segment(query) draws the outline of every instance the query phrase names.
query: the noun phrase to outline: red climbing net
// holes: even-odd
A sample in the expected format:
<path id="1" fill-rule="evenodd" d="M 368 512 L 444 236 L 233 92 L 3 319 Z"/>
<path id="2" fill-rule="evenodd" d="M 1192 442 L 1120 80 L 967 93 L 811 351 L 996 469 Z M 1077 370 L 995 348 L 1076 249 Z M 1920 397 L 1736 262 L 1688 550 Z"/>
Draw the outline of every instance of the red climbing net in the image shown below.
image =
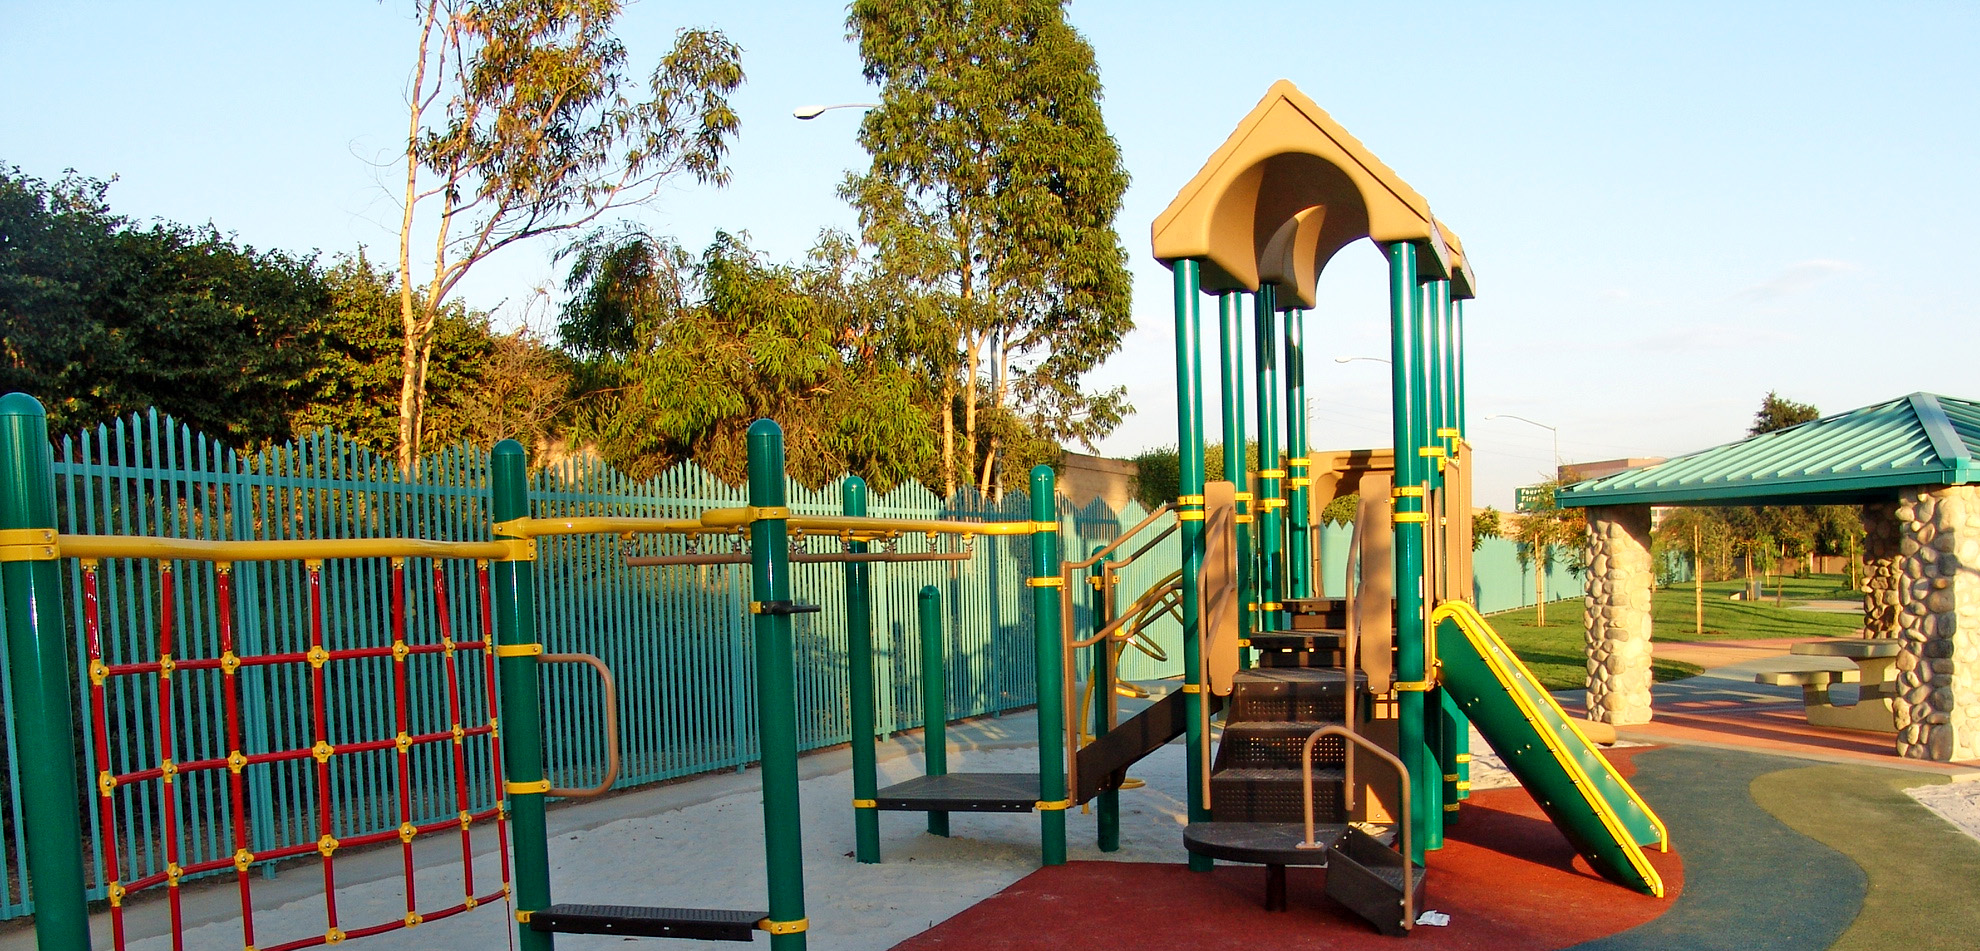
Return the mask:
<path id="1" fill-rule="evenodd" d="M 309 648 L 302 652 L 241 655 L 235 649 L 236 610 L 230 565 L 216 565 L 215 583 L 220 657 L 174 657 L 175 587 L 171 562 L 159 562 L 158 660 L 106 665 L 101 642 L 96 564 L 84 564 L 81 578 L 89 665 L 91 726 L 94 732 L 101 823 L 100 852 L 108 886 L 113 947 L 126 948 L 123 899 L 130 893 L 164 884 L 174 951 L 184 948 L 181 879 L 232 868 L 237 880 L 244 947 L 257 948 L 251 868 L 289 858 L 318 854 L 323 880 L 325 927 L 321 933 L 265 947 L 259 951 L 292 951 L 410 927 L 463 912 L 509 895 L 508 844 L 496 706 L 495 663 L 490 636 L 493 620 L 488 563 L 476 563 L 479 632 L 473 640 L 455 640 L 443 567 L 436 560 L 432 574 L 437 641 L 416 644 L 407 640 L 406 578 L 403 559 L 391 562 L 391 644 L 326 650 L 322 564 L 307 561 Z M 243 753 L 241 669 L 275 665 L 308 665 L 312 745 L 306 747 Z M 252 852 L 243 776 L 247 766 L 313 759 L 316 840 Z M 403 858 L 405 915 L 396 920 L 345 928 L 337 907 L 336 862 L 339 851 L 387 842 L 397 838 Z M 395 749 L 399 827 L 338 839 L 334 834 L 333 757 Z M 334 745 L 330 742 L 327 668 L 340 662 L 391 657 L 394 734 Z M 105 682 L 117 677 L 156 677 L 157 766 L 119 774 L 110 768 L 110 718 Z M 179 762 L 175 758 L 174 673 L 218 670 L 222 676 L 227 756 Z M 181 865 L 181 823 L 207 819 L 196 810 L 183 808 L 172 788 L 180 776 L 226 770 L 233 854 Z M 159 796 L 165 869 L 120 883 L 117 790 L 132 783 L 160 783 Z M 462 888 L 454 904 L 421 912 L 414 874 L 414 840 L 456 830 L 461 848 Z M 423 824 L 415 823 L 412 750 L 430 744 L 451 744 L 456 816 Z M 409 659 L 436 654 L 444 664 L 450 729 L 410 734 Z M 472 830 L 476 823 L 495 822 L 501 882 L 478 895 L 474 876 Z M 462 723 L 462 652 L 480 652 L 488 720 L 474 725 Z M 465 743 L 485 736 L 495 804 L 473 811 Z"/>

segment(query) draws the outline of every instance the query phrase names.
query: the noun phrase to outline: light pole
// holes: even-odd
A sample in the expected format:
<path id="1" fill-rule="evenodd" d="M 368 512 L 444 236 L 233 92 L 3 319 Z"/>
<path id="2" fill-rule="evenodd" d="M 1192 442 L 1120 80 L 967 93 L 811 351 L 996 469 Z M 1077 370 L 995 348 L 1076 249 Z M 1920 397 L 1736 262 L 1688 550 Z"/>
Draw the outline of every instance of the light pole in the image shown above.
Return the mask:
<path id="1" fill-rule="evenodd" d="M 1500 413 L 1488 415 L 1483 419 L 1488 420 L 1503 418 L 1516 420 L 1549 430 L 1553 437 L 1553 452 L 1556 469 L 1555 478 L 1559 479 L 1559 470 L 1562 461 L 1558 445 L 1558 431 L 1556 427 L 1517 415 Z"/>
<path id="2" fill-rule="evenodd" d="M 792 112 L 794 118 L 807 121 L 815 118 L 824 113 L 832 110 L 853 108 L 860 109 L 869 109 L 879 107 L 879 103 L 840 103 L 827 105 L 809 105 L 799 107 Z"/>

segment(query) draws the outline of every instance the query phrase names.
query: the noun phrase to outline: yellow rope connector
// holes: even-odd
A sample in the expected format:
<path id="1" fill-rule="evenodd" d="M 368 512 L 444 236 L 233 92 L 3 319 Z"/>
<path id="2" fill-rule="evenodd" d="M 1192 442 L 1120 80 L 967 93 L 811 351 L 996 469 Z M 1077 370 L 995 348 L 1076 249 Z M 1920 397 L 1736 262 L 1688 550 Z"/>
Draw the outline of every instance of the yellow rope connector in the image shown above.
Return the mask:
<path id="1" fill-rule="evenodd" d="M 1047 576 L 1045 577 L 1035 577 L 1026 579 L 1027 586 L 1037 588 L 1056 588 L 1064 586 L 1064 578 L 1060 576 Z"/>
<path id="2" fill-rule="evenodd" d="M 118 784 L 118 779 L 110 772 L 106 770 L 99 773 L 97 783 L 100 793 L 104 797 L 110 797 Z"/>
<path id="3" fill-rule="evenodd" d="M 471 895 L 467 895 L 464 899 L 463 905 L 465 910 L 473 910 L 479 903 L 478 899 Z"/>
<path id="4" fill-rule="evenodd" d="M 459 745 L 463 744 L 465 736 L 465 728 L 460 724 L 456 723 L 451 726 L 452 741 L 455 745 Z"/>
<path id="5" fill-rule="evenodd" d="M 325 934 L 325 944 L 339 944 L 345 940 L 346 934 L 341 929 L 332 927 Z"/>
<path id="6" fill-rule="evenodd" d="M 408 752 L 413 744 L 412 738 L 408 733 L 400 732 L 395 738 L 395 744 L 398 750 L 402 753 Z"/>
<path id="7" fill-rule="evenodd" d="M 167 654 L 161 654 L 159 662 L 161 679 L 170 680 L 176 665 L 175 661 L 169 653 Z"/>
<path id="8" fill-rule="evenodd" d="M 473 814 L 464 810 L 458 813 L 458 821 L 461 829 L 465 830 L 471 827 L 473 820 Z"/>
<path id="9" fill-rule="evenodd" d="M 1063 811 L 1069 809 L 1071 805 L 1070 800 L 1058 800 L 1056 801 L 1039 801 L 1035 803 L 1035 808 L 1040 811 Z"/>
<path id="10" fill-rule="evenodd" d="M 402 920 L 407 928 L 414 928 L 421 924 L 424 920 L 422 916 L 414 912 L 408 912 Z"/>
<path id="11" fill-rule="evenodd" d="M 166 868 L 166 882 L 169 888 L 178 888 L 183 874 L 183 867 L 175 862 L 168 864 Z"/>
<path id="12" fill-rule="evenodd" d="M 120 907 L 123 899 L 127 893 L 125 888 L 119 883 L 112 881 L 107 888 L 107 900 L 112 907 Z"/>
<path id="13" fill-rule="evenodd" d="M 233 856 L 233 863 L 238 872 L 247 872 L 255 860 L 254 854 L 247 849 L 243 848 L 236 851 Z"/>
<path id="14" fill-rule="evenodd" d="M 781 935 L 801 933 L 808 929 L 808 918 L 791 921 L 777 921 L 765 918 L 756 923 L 758 928 L 772 935 Z"/>
<path id="15" fill-rule="evenodd" d="M 441 639 L 443 654 L 448 657 L 452 657 L 456 651 L 456 646 L 454 640 L 450 637 Z"/>
<path id="16" fill-rule="evenodd" d="M 89 667 L 89 677 L 92 684 L 96 686 L 103 686 L 109 674 L 108 666 L 99 660 L 92 660 Z"/>
<path id="17" fill-rule="evenodd" d="M 398 836 L 403 843 L 410 844 L 417 835 L 419 830 L 410 822 L 404 822 L 398 829 Z"/>
<path id="18" fill-rule="evenodd" d="M 238 655 L 230 650 L 223 653 L 219 663 L 224 676 L 234 676 L 242 665 L 242 661 Z"/>
<path id="19" fill-rule="evenodd" d="M 318 669 L 322 668 L 329 659 L 328 651 L 320 646 L 314 646 L 307 652 L 306 657 L 311 666 Z"/>
<path id="20" fill-rule="evenodd" d="M 164 759 L 160 767 L 163 783 L 168 784 L 172 784 L 178 771 L 177 765 L 170 759 Z"/>
<path id="21" fill-rule="evenodd" d="M 318 740 L 311 748 L 311 756 L 319 763 L 326 763 L 335 753 L 335 747 L 327 742 Z"/>
<path id="22" fill-rule="evenodd" d="M 395 639 L 392 646 L 392 653 L 396 662 L 404 662 L 410 653 L 410 646 L 403 640 Z"/>
<path id="23" fill-rule="evenodd" d="M 324 834 L 317 842 L 317 851 L 326 858 L 332 856 L 340 844 L 336 838 L 328 834 Z"/>
<path id="24" fill-rule="evenodd" d="M 248 764 L 247 757 L 239 751 L 230 751 L 226 761 L 230 773 L 239 774 Z"/>
<path id="25" fill-rule="evenodd" d="M 877 801 L 873 799 L 859 799 L 857 798 L 852 800 L 852 807 L 858 809 L 878 809 Z"/>
<path id="26" fill-rule="evenodd" d="M 491 717 L 488 723 L 491 739 L 500 739 L 499 722 L 497 718 Z"/>

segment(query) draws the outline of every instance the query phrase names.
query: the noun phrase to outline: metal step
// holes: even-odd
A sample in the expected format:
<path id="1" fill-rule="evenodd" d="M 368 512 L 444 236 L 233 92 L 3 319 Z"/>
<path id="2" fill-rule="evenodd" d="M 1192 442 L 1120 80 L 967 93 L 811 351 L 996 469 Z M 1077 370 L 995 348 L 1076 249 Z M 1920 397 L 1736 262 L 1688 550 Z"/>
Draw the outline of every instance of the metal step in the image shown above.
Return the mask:
<path id="1" fill-rule="evenodd" d="M 1288 768 L 1298 771 L 1306 741 L 1314 732 L 1327 725 L 1317 721 L 1239 721 L 1226 723 L 1212 770 L 1263 768 Z M 1336 736 L 1326 736 L 1315 745 L 1313 761 L 1317 767 L 1338 766 L 1344 762 L 1346 754 L 1345 741 Z"/>
<path id="2" fill-rule="evenodd" d="M 1240 671 L 1234 678 L 1229 719 L 1243 721 L 1301 721 L 1340 723 L 1346 719 L 1346 673 L 1340 669 L 1296 667 L 1266 667 Z M 1365 683 L 1365 676 L 1357 671 L 1356 684 Z"/>
<path id="3" fill-rule="evenodd" d="M 1315 841 L 1321 848 L 1308 850 L 1299 847 L 1304 840 L 1304 822 L 1240 822 L 1212 821 L 1191 823 L 1185 828 L 1184 843 L 1188 851 L 1221 860 L 1253 864 L 1325 867 L 1330 850 L 1348 828 L 1340 823 L 1315 823 Z"/>
<path id="4" fill-rule="evenodd" d="M 875 798 L 876 808 L 883 811 L 1012 812 L 1032 812 L 1039 800 L 1040 778 L 1038 773 L 953 773 L 947 775 L 919 777 L 879 790 Z"/>
<path id="5" fill-rule="evenodd" d="M 1381 933 L 1391 936 L 1405 936 L 1414 925 L 1413 914 L 1415 909 L 1424 907 L 1422 886 L 1426 870 L 1360 829 L 1350 827 L 1329 851 L 1326 894 L 1373 924 Z M 1412 885 L 1414 908 L 1404 908 L 1402 886 L 1405 873 L 1414 876 Z"/>
<path id="6" fill-rule="evenodd" d="M 1302 772 L 1295 768 L 1245 768 L 1219 770 L 1211 775 L 1211 799 L 1213 816 L 1218 821 L 1253 822 L 1302 822 L 1304 814 Z M 1343 797 L 1344 769 L 1316 766 L 1313 772 L 1314 821 L 1333 823 L 1346 821 Z"/>
<path id="7" fill-rule="evenodd" d="M 759 922 L 767 918 L 767 912 L 584 904 L 556 904 L 534 912 L 527 922 L 532 931 L 553 933 L 621 935 L 631 937 L 652 937 L 751 942 Z"/>

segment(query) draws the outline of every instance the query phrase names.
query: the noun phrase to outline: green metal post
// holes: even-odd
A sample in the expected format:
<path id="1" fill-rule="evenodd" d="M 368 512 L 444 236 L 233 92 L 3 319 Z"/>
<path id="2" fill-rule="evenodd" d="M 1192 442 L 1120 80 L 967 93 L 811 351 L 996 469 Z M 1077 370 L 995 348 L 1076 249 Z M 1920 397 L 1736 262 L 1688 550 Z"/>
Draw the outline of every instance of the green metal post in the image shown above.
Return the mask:
<path id="1" fill-rule="evenodd" d="M 1463 368 L 1462 301 L 1453 298 L 1447 313 L 1446 325 L 1450 403 L 1447 425 L 1458 434 L 1451 441 L 1454 447 L 1464 443 L 1467 431 L 1464 413 L 1465 400 Z M 1471 774 L 1470 721 L 1454 702 L 1447 707 L 1454 716 L 1455 756 L 1458 776 L 1457 795 L 1460 800 L 1469 799 Z M 1476 466 L 1466 445 L 1466 465 Z M 1458 539 L 1459 544 L 1470 544 L 1471 538 Z M 1470 498 L 1465 498 L 1459 504 L 1470 504 Z M 1469 600 L 1471 596 L 1469 591 L 1461 593 Z"/>
<path id="2" fill-rule="evenodd" d="M 1456 400 L 1453 426 L 1459 430 L 1460 438 L 1468 438 L 1468 431 L 1463 322 L 1463 300 L 1453 301 L 1452 334 Z"/>
<path id="3" fill-rule="evenodd" d="M 1288 462 L 1287 521 L 1287 592 L 1293 598 L 1308 598 L 1314 595 L 1312 540 L 1310 530 L 1308 437 L 1305 404 L 1303 335 L 1306 312 L 1299 308 L 1285 312 L 1285 406 Z"/>
<path id="4" fill-rule="evenodd" d="M 1254 298 L 1257 369 L 1256 398 L 1258 418 L 1259 470 L 1257 510 L 1260 613 L 1256 630 L 1283 630 L 1286 626 L 1281 605 L 1285 594 L 1283 568 L 1283 460 L 1279 444 L 1278 400 L 1279 394 L 1276 373 L 1277 332 L 1276 285 L 1262 283 Z"/>
<path id="5" fill-rule="evenodd" d="M 1448 430 L 1450 385 L 1447 372 L 1449 364 L 1445 331 L 1450 303 L 1450 281 L 1430 281 L 1423 284 L 1426 306 L 1422 319 L 1422 344 L 1426 357 L 1425 445 L 1436 454 L 1425 462 L 1432 488 L 1442 490 L 1447 484 L 1443 471 L 1453 442 L 1444 435 Z M 1456 813 L 1459 798 L 1457 754 L 1459 743 L 1455 704 L 1441 688 L 1433 690 L 1427 701 L 1427 728 L 1430 735 L 1440 810 L 1430 826 L 1435 830 L 1426 846 L 1430 848 L 1442 847 L 1442 824 Z M 1438 578 L 1444 579 L 1451 566 L 1447 525 L 1439 520 L 1440 513 L 1433 511 L 1428 528 L 1437 542 L 1431 547 L 1432 569 Z M 1435 604 L 1425 606 L 1434 611 Z"/>
<path id="6" fill-rule="evenodd" d="M 856 562 L 844 565 L 847 628 L 851 750 L 853 765 L 855 836 L 856 861 L 869 864 L 881 862 L 878 812 L 874 802 L 877 795 L 876 733 L 875 722 L 876 701 L 871 616 L 870 565 Z M 858 476 L 848 475 L 842 484 L 842 514 L 860 518 L 868 513 L 868 485 Z M 851 542 L 849 551 L 860 555 L 869 549 L 867 542 Z"/>
<path id="7" fill-rule="evenodd" d="M 1036 651 L 1040 785 L 1041 850 L 1043 866 L 1064 864 L 1067 857 L 1065 809 L 1069 806 L 1066 764 L 1064 690 L 1064 651 L 1060 606 L 1062 583 L 1055 476 L 1049 465 L 1034 466 L 1029 480 L 1032 522 L 1030 580 L 1036 637 Z"/>
<path id="8" fill-rule="evenodd" d="M 1093 699 L 1090 712 L 1093 736 L 1097 739 L 1110 731 L 1115 671 L 1114 652 L 1110 643 L 1104 639 L 1091 646 L 1091 660 L 1088 677 Z M 1103 853 L 1119 850 L 1119 789 L 1108 789 L 1098 794 L 1095 808 L 1098 846 Z M 1104 581 L 1108 573 L 1105 559 L 1096 562 L 1089 570 L 1091 628 L 1096 631 L 1112 619 L 1109 604 L 1111 599 Z M 1102 546 L 1095 546 L 1092 554 L 1097 554 Z"/>
<path id="9" fill-rule="evenodd" d="M 1247 480 L 1247 444 L 1244 422 L 1243 378 L 1244 345 L 1242 322 L 1242 293 L 1233 291 L 1218 294 L 1221 355 L 1221 387 L 1224 446 L 1223 477 L 1233 485 L 1237 493 L 1236 503 L 1235 548 L 1238 553 L 1239 643 L 1247 644 L 1254 625 L 1253 611 L 1258 602 L 1251 525 L 1253 506 Z M 1240 669 L 1251 667 L 1252 653 L 1248 645 L 1239 649 Z"/>
<path id="10" fill-rule="evenodd" d="M 540 646 L 535 611 L 535 580 L 533 559 L 501 559 L 491 566 L 504 763 L 513 854 L 515 904 L 519 917 L 537 912 L 551 904 L 545 807 L 548 785 L 543 753 L 542 707 L 539 683 Z M 527 453 L 516 440 L 503 440 L 493 448 L 491 458 L 492 515 L 497 523 L 529 517 Z M 519 928 L 519 946 L 526 951 L 548 951 L 555 946 L 553 934 Z"/>
<path id="11" fill-rule="evenodd" d="M 1436 360 L 1433 329 L 1437 306 L 1436 281 L 1418 283 L 1415 296 L 1416 308 L 1412 339 L 1414 380 L 1412 416 L 1416 439 L 1411 454 L 1417 458 L 1418 474 L 1426 493 L 1440 489 L 1443 480 L 1435 458 L 1423 454 L 1437 444 L 1434 434 Z M 1422 835 L 1425 850 L 1441 849 L 1443 842 L 1443 758 L 1440 753 L 1444 746 L 1441 700 L 1434 689 L 1421 695 L 1424 733 L 1418 794 L 1424 796 Z M 1428 581 L 1432 558 L 1442 555 L 1430 546 L 1433 526 L 1427 521 L 1419 526 L 1421 571 L 1415 584 L 1421 595 L 1418 618 L 1426 617 L 1434 607 Z M 1419 619 L 1411 630 L 1424 646 L 1426 672 L 1428 667 L 1426 622 Z M 1428 520 L 1436 518 L 1425 505 Z"/>
<path id="12" fill-rule="evenodd" d="M 1200 262 L 1185 259 L 1173 265 L 1177 383 L 1179 494 L 1198 499 L 1190 504 L 1179 503 L 1180 526 L 1182 610 L 1180 622 L 1182 630 L 1186 728 L 1187 818 L 1190 823 L 1207 821 L 1212 817 L 1202 798 L 1208 764 L 1204 760 L 1203 707 L 1200 678 L 1201 660 L 1201 606 L 1199 602 L 1199 579 L 1205 554 L 1201 496 L 1204 487 L 1202 407 L 1199 337 L 1200 315 Z M 1214 864 L 1209 857 L 1191 853 L 1188 866 L 1194 871 L 1210 871 Z"/>
<path id="13" fill-rule="evenodd" d="M 1423 496 L 1408 492 L 1423 488 L 1422 460 L 1415 451 L 1420 444 L 1413 405 L 1420 368 L 1413 339 L 1416 335 L 1416 246 L 1407 242 L 1396 242 L 1385 249 L 1389 264 L 1391 318 L 1392 426 L 1396 465 L 1395 530 L 1395 586 L 1397 606 L 1397 677 L 1399 681 L 1398 758 L 1409 768 L 1412 797 L 1410 816 L 1413 859 L 1421 862 L 1427 813 L 1441 810 L 1422 772 L 1429 761 L 1425 744 L 1425 659 L 1423 595 Z"/>
<path id="14" fill-rule="evenodd" d="M 797 744 L 795 652 L 791 616 L 791 595 L 784 444 L 780 427 L 768 418 L 752 422 L 747 437 L 750 506 L 759 511 L 751 524 L 752 582 L 758 723 L 771 948 L 775 951 L 799 951 L 806 946 Z"/>
<path id="15" fill-rule="evenodd" d="M 80 757 L 75 737 L 74 676 L 55 545 L 57 526 L 52 452 L 43 406 L 27 393 L 11 393 L 0 398 L 0 533 L 0 550 L 10 557 L 0 561 L 0 590 L 4 590 L 6 648 L 14 709 L 7 711 L 16 731 L 18 783 L 30 897 L 34 900 L 36 943 L 40 951 L 87 951 L 91 949 L 79 809 L 82 803 L 74 768 Z"/>
<path id="16" fill-rule="evenodd" d="M 932 584 L 920 589 L 917 602 L 917 630 L 919 635 L 924 735 L 924 773 L 928 776 L 946 776 L 946 734 L 947 712 L 946 687 L 946 654 L 941 619 L 939 590 Z M 930 833 L 941 836 L 950 835 L 949 813 L 944 810 L 930 810 L 927 815 L 927 826 Z"/>

